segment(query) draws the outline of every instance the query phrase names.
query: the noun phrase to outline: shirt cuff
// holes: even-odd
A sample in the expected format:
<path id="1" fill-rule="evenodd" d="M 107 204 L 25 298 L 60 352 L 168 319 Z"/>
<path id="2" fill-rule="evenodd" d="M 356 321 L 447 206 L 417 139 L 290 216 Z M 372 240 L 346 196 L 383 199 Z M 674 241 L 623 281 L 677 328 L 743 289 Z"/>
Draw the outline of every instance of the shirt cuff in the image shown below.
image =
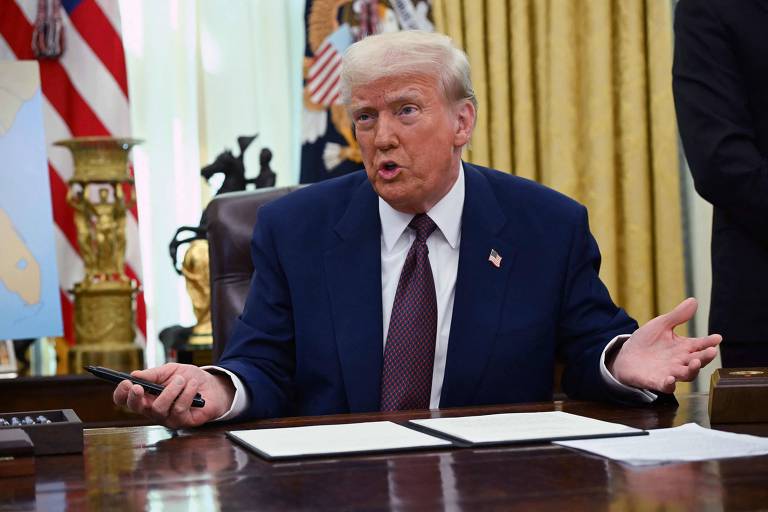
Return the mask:
<path id="1" fill-rule="evenodd" d="M 202 366 L 201 370 L 211 371 L 217 373 L 223 373 L 230 377 L 232 383 L 235 388 L 235 395 L 231 406 L 228 411 L 213 421 L 222 421 L 234 419 L 245 411 L 248 407 L 248 397 L 242 380 L 235 374 L 224 368 L 216 366 Z"/>
<path id="2" fill-rule="evenodd" d="M 611 350 L 620 350 L 621 346 L 632 335 L 619 335 L 612 339 L 606 346 L 601 355 L 600 362 L 600 372 L 604 380 L 611 390 L 628 398 L 647 403 L 651 403 L 657 399 L 657 395 L 650 391 L 625 385 L 617 380 L 608 370 L 605 363 L 606 354 Z"/>

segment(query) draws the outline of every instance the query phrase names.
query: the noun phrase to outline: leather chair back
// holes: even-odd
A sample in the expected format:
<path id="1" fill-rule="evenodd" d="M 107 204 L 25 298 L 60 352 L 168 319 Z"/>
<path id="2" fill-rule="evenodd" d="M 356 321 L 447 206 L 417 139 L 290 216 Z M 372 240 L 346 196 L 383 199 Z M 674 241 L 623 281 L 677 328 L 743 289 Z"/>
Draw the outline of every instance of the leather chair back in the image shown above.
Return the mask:
<path id="1" fill-rule="evenodd" d="M 211 292 L 211 313 L 213 336 L 213 360 L 217 361 L 222 353 L 236 319 L 242 312 L 247 296 L 253 271 L 250 249 L 250 245 L 253 229 L 257 221 L 259 207 L 294 190 L 299 186 L 291 186 L 230 193 L 223 194 L 214 198 L 207 207 Z"/>

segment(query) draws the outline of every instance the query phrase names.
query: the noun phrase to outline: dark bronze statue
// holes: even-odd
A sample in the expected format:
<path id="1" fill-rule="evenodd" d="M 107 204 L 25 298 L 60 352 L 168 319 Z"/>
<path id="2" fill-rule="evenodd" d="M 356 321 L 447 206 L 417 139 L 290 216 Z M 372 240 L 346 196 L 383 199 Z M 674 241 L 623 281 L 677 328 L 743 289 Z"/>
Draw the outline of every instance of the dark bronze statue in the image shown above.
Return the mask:
<path id="1" fill-rule="evenodd" d="M 237 138 L 240 153 L 236 158 L 230 150 L 226 150 L 219 154 L 213 162 L 201 169 L 201 176 L 209 180 L 217 173 L 224 173 L 224 181 L 215 195 L 245 190 L 248 184 L 252 184 L 257 188 L 271 187 L 275 185 L 276 175 L 270 167 L 272 152 L 267 148 L 262 149 L 260 155 L 260 174 L 254 179 L 245 179 L 244 153 L 259 134 L 251 136 L 241 136 Z M 194 240 L 207 238 L 207 217 L 205 209 L 202 214 L 199 226 L 182 226 L 175 233 L 169 246 L 169 251 L 173 266 L 178 274 L 182 276 L 182 270 L 179 264 L 177 255 L 179 246 L 190 243 Z"/>
<path id="2" fill-rule="evenodd" d="M 271 169 L 269 164 L 272 158 L 272 152 L 267 148 L 262 148 L 260 155 L 260 174 L 253 180 L 246 180 L 246 182 L 253 182 L 258 190 L 259 188 L 274 187 L 276 180 L 276 174 Z"/>
<path id="3" fill-rule="evenodd" d="M 231 150 L 226 150 L 219 154 L 213 162 L 201 169 L 201 176 L 208 180 L 217 173 L 224 173 L 224 180 L 216 195 L 224 193 L 245 190 L 247 181 L 245 177 L 245 169 L 243 160 L 245 151 L 258 136 L 258 134 L 251 136 L 241 136 L 237 139 L 240 150 L 239 156 L 235 157 Z"/>

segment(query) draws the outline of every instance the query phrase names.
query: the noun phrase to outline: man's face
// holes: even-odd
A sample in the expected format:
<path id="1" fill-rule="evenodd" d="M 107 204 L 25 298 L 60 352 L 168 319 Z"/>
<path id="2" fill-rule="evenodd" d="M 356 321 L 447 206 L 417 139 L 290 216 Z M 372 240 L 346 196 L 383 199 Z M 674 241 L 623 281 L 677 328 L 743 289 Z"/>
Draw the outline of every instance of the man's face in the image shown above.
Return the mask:
<path id="1" fill-rule="evenodd" d="M 350 108 L 367 175 L 376 193 L 394 208 L 405 213 L 421 213 L 427 211 L 448 192 L 458 176 L 461 147 L 468 142 L 474 120 L 474 107 L 467 101 L 453 106 L 446 99 L 435 77 L 427 75 L 379 79 L 352 89 Z"/>

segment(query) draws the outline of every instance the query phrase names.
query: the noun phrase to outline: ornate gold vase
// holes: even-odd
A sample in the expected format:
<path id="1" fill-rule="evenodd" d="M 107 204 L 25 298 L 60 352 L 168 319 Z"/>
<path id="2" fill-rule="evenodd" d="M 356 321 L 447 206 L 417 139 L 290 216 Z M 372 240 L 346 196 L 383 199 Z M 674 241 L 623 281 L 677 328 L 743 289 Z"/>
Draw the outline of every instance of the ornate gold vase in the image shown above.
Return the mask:
<path id="1" fill-rule="evenodd" d="M 85 268 L 85 277 L 70 291 L 74 297 L 74 324 L 76 345 L 69 350 L 70 373 L 83 373 L 83 365 L 98 365 L 126 371 L 143 368 L 143 349 L 134 343 L 134 300 L 139 287 L 125 273 L 125 228 L 127 211 L 135 204 L 135 186 L 128 170 L 128 156 L 130 149 L 141 141 L 135 139 L 104 137 L 83 137 L 55 142 L 71 150 L 74 160 L 74 176 L 70 179 L 67 200 L 73 209 L 79 249 Z"/>

